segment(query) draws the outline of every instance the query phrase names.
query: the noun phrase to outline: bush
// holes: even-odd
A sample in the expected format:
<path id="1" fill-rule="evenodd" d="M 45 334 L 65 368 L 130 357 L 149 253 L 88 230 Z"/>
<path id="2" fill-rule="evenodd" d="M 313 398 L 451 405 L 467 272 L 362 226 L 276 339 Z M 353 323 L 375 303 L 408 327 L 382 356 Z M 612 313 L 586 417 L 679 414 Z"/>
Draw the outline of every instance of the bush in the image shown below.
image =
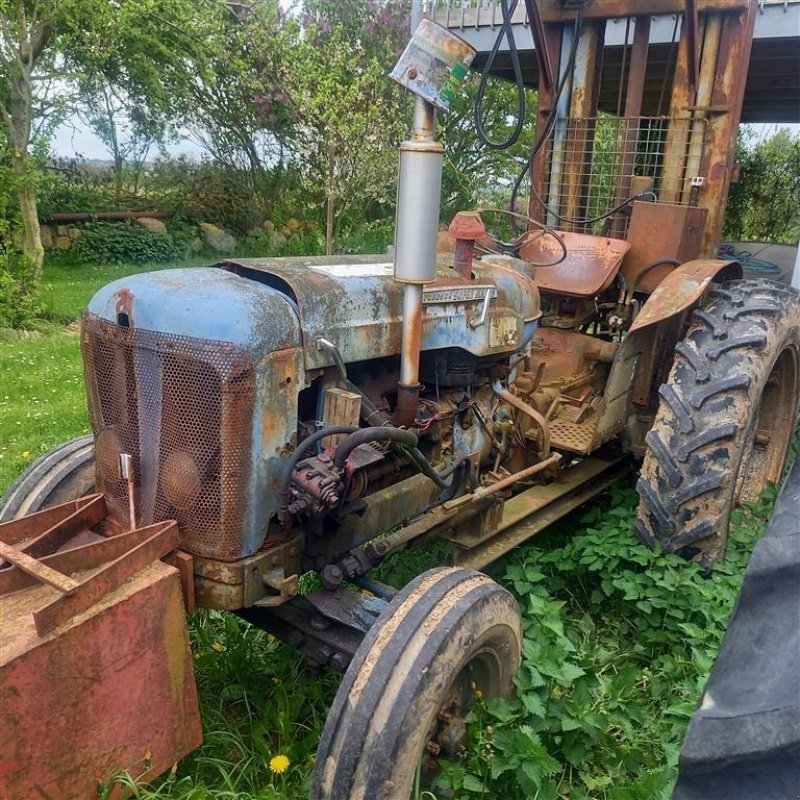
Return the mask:
<path id="1" fill-rule="evenodd" d="M 0 252 L 0 328 L 25 329 L 34 329 L 43 310 L 37 301 L 32 266 L 24 257 L 13 254 Z"/>
<path id="2" fill-rule="evenodd" d="M 363 254 L 375 254 L 386 253 L 389 245 L 393 244 L 395 223 L 394 217 L 388 219 L 378 220 L 355 226 L 342 237 L 337 247 L 342 253 Z"/>
<path id="3" fill-rule="evenodd" d="M 86 264 L 109 265 L 126 263 L 133 264 L 164 263 L 177 259 L 180 255 L 179 249 L 170 234 L 158 234 L 131 223 L 101 222 L 88 222 L 81 230 L 81 234 L 73 250 L 76 260 Z"/>

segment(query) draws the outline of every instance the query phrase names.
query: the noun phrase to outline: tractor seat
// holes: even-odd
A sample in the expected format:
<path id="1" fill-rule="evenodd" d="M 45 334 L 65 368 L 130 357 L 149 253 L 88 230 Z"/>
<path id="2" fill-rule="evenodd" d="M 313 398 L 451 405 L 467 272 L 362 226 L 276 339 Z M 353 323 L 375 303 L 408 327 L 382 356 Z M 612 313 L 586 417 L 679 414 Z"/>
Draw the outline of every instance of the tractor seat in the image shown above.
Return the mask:
<path id="1" fill-rule="evenodd" d="M 611 284 L 620 268 L 623 259 L 631 245 L 625 240 L 572 232 L 558 232 L 566 244 L 567 258 L 556 266 L 532 268 L 532 276 L 540 291 L 556 293 L 579 297 L 593 297 L 599 294 Z M 562 252 L 560 245 L 552 236 L 544 235 L 522 248 L 521 257 L 532 264 L 553 262 Z"/>

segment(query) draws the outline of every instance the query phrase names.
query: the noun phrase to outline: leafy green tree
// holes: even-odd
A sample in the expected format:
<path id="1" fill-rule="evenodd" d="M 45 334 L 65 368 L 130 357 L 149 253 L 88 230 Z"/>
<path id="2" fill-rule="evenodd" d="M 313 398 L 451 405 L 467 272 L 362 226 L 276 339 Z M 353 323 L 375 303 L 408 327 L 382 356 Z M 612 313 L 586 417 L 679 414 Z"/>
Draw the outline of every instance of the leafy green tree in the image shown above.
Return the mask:
<path id="1" fill-rule="evenodd" d="M 796 244 L 800 238 L 800 136 L 792 135 L 788 129 L 780 129 L 774 136 L 754 144 L 747 142 L 754 135 L 745 128 L 738 144 L 738 160 L 741 166 L 740 180 L 731 186 L 726 211 L 725 237 L 732 240 L 760 240 Z"/>
<path id="2" fill-rule="evenodd" d="M 58 121 L 65 112 L 76 79 L 102 74 L 109 86 L 122 87 L 128 96 L 145 105 L 183 95 L 178 89 L 189 84 L 193 76 L 187 74 L 185 57 L 201 40 L 197 23 L 227 7 L 222 0 L 172 0 L 168 4 L 155 0 L 131 0 L 121 3 L 110 0 L 0 0 L 0 118 L 11 149 L 11 170 L 22 220 L 22 251 L 35 267 L 35 284 L 39 281 L 43 254 L 37 211 L 36 172 L 31 165 L 30 150 L 38 134 Z"/>
<path id="3" fill-rule="evenodd" d="M 380 208 L 383 214 L 393 205 L 397 164 L 397 146 L 409 127 L 409 115 L 400 88 L 387 75 L 408 36 L 408 4 L 376 0 L 344 0 L 336 4 L 307 0 L 301 5 L 299 21 L 285 25 L 285 61 L 283 85 L 292 111 L 292 120 L 283 137 L 302 165 L 311 190 L 325 208 L 326 253 L 332 252 L 334 242 L 349 218 L 367 221 Z"/>

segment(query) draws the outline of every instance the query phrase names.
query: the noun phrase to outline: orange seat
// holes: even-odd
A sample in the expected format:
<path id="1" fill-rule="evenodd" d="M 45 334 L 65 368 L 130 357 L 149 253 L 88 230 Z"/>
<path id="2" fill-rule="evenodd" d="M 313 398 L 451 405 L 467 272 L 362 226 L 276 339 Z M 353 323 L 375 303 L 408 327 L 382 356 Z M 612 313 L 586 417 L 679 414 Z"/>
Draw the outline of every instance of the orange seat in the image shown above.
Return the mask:
<path id="1" fill-rule="evenodd" d="M 533 265 L 532 275 L 540 291 L 557 293 L 580 297 L 593 297 L 605 290 L 613 281 L 630 246 L 627 241 L 601 236 L 569 232 L 559 233 L 567 248 L 567 258 L 556 266 L 534 267 L 538 263 L 545 264 L 554 261 L 562 252 L 560 245 L 553 236 L 544 235 L 524 246 L 521 252 L 522 257 Z"/>

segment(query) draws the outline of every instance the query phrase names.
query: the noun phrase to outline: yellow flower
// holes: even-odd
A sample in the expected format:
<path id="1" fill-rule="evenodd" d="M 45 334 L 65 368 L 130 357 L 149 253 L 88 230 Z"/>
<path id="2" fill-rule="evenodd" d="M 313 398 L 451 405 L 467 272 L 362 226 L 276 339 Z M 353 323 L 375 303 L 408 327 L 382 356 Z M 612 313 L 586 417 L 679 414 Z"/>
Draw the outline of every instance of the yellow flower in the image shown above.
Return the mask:
<path id="1" fill-rule="evenodd" d="M 27 450 L 26 450 L 22 452 L 22 458 L 25 459 L 29 459 L 31 455 L 31 452 Z"/>
<path id="2" fill-rule="evenodd" d="M 273 773 L 280 774 L 286 772 L 290 765 L 290 760 L 286 755 L 280 754 L 271 758 L 269 762 L 269 768 Z"/>
<path id="3" fill-rule="evenodd" d="M 214 642 L 211 646 L 212 649 L 219 653 L 224 652 L 226 648 L 225 647 L 225 646 L 218 642 Z"/>

